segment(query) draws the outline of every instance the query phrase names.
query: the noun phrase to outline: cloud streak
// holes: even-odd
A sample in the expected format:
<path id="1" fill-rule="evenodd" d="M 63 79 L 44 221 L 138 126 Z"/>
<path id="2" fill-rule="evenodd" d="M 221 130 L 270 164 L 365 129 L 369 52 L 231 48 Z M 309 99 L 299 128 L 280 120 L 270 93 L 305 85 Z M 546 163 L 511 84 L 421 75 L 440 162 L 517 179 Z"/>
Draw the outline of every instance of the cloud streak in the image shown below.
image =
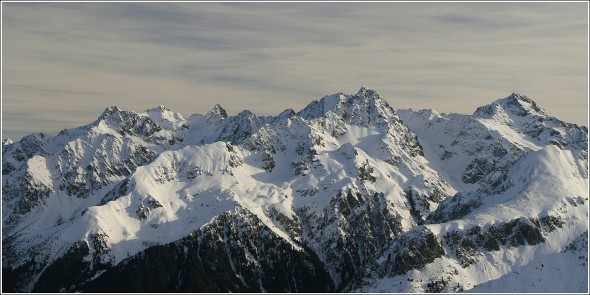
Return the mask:
<path id="1" fill-rule="evenodd" d="M 186 115 L 206 112 L 216 103 L 223 104 L 231 114 L 247 109 L 259 114 L 277 114 L 285 108 L 299 109 L 314 99 L 335 92 L 354 93 L 362 84 L 375 89 L 396 108 L 433 108 L 443 112 L 472 113 L 476 107 L 517 92 L 530 96 L 551 114 L 570 122 L 587 125 L 587 4 L 583 3 L 3 3 L 3 137 L 19 138 L 33 131 L 54 132 L 88 123 L 109 104 L 138 112 L 162 103 Z M 42 123 L 53 116 L 56 124 Z"/>

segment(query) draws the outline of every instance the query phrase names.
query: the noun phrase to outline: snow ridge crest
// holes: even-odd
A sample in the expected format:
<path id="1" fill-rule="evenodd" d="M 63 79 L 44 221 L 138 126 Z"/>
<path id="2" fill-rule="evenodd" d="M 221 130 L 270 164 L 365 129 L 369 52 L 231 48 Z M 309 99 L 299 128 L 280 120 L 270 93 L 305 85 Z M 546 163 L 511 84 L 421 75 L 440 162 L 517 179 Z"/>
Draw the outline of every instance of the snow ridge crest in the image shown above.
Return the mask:
<path id="1" fill-rule="evenodd" d="M 230 117 L 218 103 L 205 116 L 194 115 L 187 119 L 161 105 L 138 114 L 109 106 L 94 123 L 55 135 L 33 134 L 13 143 L 3 141 L 2 162 L 3 272 L 24 280 L 11 287 L 13 291 L 89 291 L 114 278 L 100 275 L 104 269 L 133 281 L 123 270 L 144 264 L 146 257 L 171 259 L 180 269 L 170 269 L 169 276 L 148 273 L 163 280 L 161 286 L 192 286 L 195 282 L 183 274 L 195 273 L 194 265 L 216 265 L 222 269 L 197 270 L 234 279 L 235 289 L 220 289 L 216 291 L 307 291 L 288 277 L 282 290 L 280 278 L 266 286 L 269 276 L 255 277 L 261 268 L 285 274 L 307 274 L 325 284 L 324 289 L 308 289 L 312 291 L 392 292 L 459 291 L 496 279 L 550 252 L 556 255 L 578 235 L 587 230 L 588 178 L 587 129 L 551 118 L 530 98 L 516 93 L 477 109 L 474 115 L 440 114 L 434 111 L 395 110 L 375 91 L 364 86 L 355 94 L 336 93 L 314 101 L 298 112 L 288 109 L 275 116 L 258 116 L 247 110 Z M 54 281 L 73 260 L 77 276 Z M 149 251 L 152 246 L 165 244 L 161 251 Z M 283 263 L 287 256 L 294 263 Z"/>

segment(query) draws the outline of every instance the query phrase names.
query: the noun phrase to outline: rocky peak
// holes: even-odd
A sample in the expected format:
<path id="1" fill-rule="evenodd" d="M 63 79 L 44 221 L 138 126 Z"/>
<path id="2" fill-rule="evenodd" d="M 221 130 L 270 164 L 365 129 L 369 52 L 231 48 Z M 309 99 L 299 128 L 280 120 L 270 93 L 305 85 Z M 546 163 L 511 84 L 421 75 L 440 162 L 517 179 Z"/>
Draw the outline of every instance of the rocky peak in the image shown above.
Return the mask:
<path id="1" fill-rule="evenodd" d="M 521 115 L 532 114 L 536 114 L 545 115 L 545 110 L 539 107 L 536 102 L 526 96 L 517 93 L 513 93 L 505 99 L 498 101 L 503 104 L 515 113 Z"/>
<path id="2" fill-rule="evenodd" d="M 213 118 L 224 119 L 228 117 L 227 113 L 225 109 L 220 106 L 222 105 L 216 104 L 213 108 L 213 109 L 208 112 L 205 117 L 208 118 L 206 119 Z"/>
<path id="3" fill-rule="evenodd" d="M 124 111 L 115 106 L 111 106 L 105 109 L 105 110 L 93 124 L 94 125 L 98 125 L 102 122 L 107 126 L 120 133 L 125 134 L 132 134 L 147 137 L 161 130 L 162 128 L 148 116 L 139 114 L 131 111 Z"/>
<path id="4" fill-rule="evenodd" d="M 380 97 L 378 93 L 374 90 L 370 89 L 365 86 L 361 86 L 361 88 L 360 88 L 355 96 L 355 97 L 367 99 L 371 99 L 375 100 L 376 99 L 380 99 Z"/>
<path id="5" fill-rule="evenodd" d="M 146 110 L 147 113 L 164 113 L 170 110 L 163 105 L 159 105 L 159 106 Z"/>
<path id="6" fill-rule="evenodd" d="M 163 105 L 160 105 L 156 107 L 146 110 L 145 112 L 150 118 L 164 129 L 173 130 L 181 127 L 188 128 L 188 124 L 185 118 L 179 113 L 171 111 Z"/>
<path id="7" fill-rule="evenodd" d="M 523 262 L 505 259 L 491 266 L 486 256 L 511 257 L 523 251 L 516 247 L 552 243 L 531 252 L 530 261 L 541 257 L 537 253 L 587 245 L 587 238 L 570 245 L 572 239 L 587 229 L 587 129 L 569 126 L 547 117 L 519 117 L 513 113 L 520 109 L 539 112 L 538 106 L 526 97 L 515 94 L 477 110 L 490 118 L 454 114 L 447 116 L 431 110 L 394 112 L 385 99 L 363 86 L 355 95 L 333 94 L 311 103 L 297 114 L 290 108 L 276 117 L 263 117 L 246 110 L 232 117 L 218 104 L 206 116 L 193 115 L 188 130 L 169 129 L 167 123 L 178 124 L 176 114 L 161 106 L 139 113 L 125 111 L 109 106 L 94 125 L 85 126 L 57 139 L 34 133 L 3 150 L 2 168 L 3 234 L 3 282 L 11 283 L 4 292 L 118 292 L 131 291 L 224 292 L 330 292 L 386 291 L 390 292 L 457 291 L 443 286 L 479 286 L 495 274 L 521 269 Z M 588 262 L 574 254 L 581 267 L 543 274 L 583 275 Z M 477 279 L 468 275 L 472 269 L 486 269 Z M 536 214 L 557 214 L 554 219 Z M 549 230 L 561 231 L 547 237 Z"/>
<path id="8" fill-rule="evenodd" d="M 347 98 L 344 102 L 357 105 L 366 107 L 382 105 L 388 103 L 374 90 L 369 88 L 362 86 L 355 95 L 349 96 Z"/>
<path id="9" fill-rule="evenodd" d="M 229 117 L 231 122 L 230 125 L 241 125 L 238 129 L 242 129 L 245 127 L 255 128 L 255 126 L 256 126 L 260 127 L 263 123 L 265 118 L 261 117 L 260 117 L 248 110 L 244 110 L 234 116 Z"/>
<path id="10" fill-rule="evenodd" d="M 345 95 L 341 93 L 334 94 L 324 97 L 318 101 L 314 101 L 298 113 L 298 115 L 308 120 L 317 118 L 326 117 L 330 111 L 345 122 L 349 124 L 361 126 L 367 126 L 372 125 L 377 126 L 381 126 L 391 121 L 391 117 L 397 117 L 396 113 L 382 97 L 374 90 L 362 86 L 355 95 Z"/>
<path id="11" fill-rule="evenodd" d="M 255 115 L 255 114 L 248 110 L 244 110 L 242 111 L 235 116 L 238 118 L 246 118 L 251 119 L 258 116 Z"/>
<path id="12" fill-rule="evenodd" d="M 290 118 L 296 115 L 295 111 L 291 108 L 289 108 L 280 113 L 276 118 L 276 120 L 280 120 L 286 118 Z"/>
<path id="13" fill-rule="evenodd" d="M 347 123 L 360 126 L 367 126 L 371 125 L 376 126 L 381 126 L 389 122 L 394 118 L 398 118 L 395 112 L 383 98 L 374 90 L 362 86 L 356 94 L 352 96 L 347 96 L 346 99 L 340 101 L 334 110 L 335 113 L 340 115 Z"/>
<path id="14" fill-rule="evenodd" d="M 120 109 L 116 106 L 108 106 L 99 117 L 99 119 L 104 118 L 108 118 L 106 117 L 112 116 L 112 115 L 122 111 L 121 109 Z"/>
<path id="15" fill-rule="evenodd" d="M 4 138 L 6 139 L 2 139 L 2 145 L 3 149 L 4 147 L 9 145 L 13 143 L 13 141 L 9 138 Z"/>
<path id="16" fill-rule="evenodd" d="M 235 144 L 245 139 L 260 129 L 264 123 L 264 119 L 255 115 L 255 114 L 248 110 L 244 110 L 235 116 L 228 117 L 219 137 L 219 139 L 231 142 Z"/>
<path id="17" fill-rule="evenodd" d="M 44 133 L 34 133 L 24 137 L 20 140 L 20 144 L 23 151 L 24 151 L 28 159 L 34 155 L 41 155 L 45 154 L 45 144 L 47 137 Z"/>
<path id="18" fill-rule="evenodd" d="M 477 108 L 473 115 L 480 117 L 492 117 L 496 115 L 514 115 L 520 117 L 530 116 L 530 115 L 543 117 L 547 116 L 544 109 L 538 106 L 538 104 L 527 96 L 515 93 L 512 93 L 511 95 L 505 98 L 497 100 L 490 104 Z"/>
<path id="19" fill-rule="evenodd" d="M 96 122 L 98 122 L 102 121 L 106 123 L 108 123 L 114 121 L 120 121 L 121 119 L 121 112 L 124 112 L 116 106 L 108 106 L 98 118 Z"/>
<path id="20" fill-rule="evenodd" d="M 329 95 L 322 98 L 320 100 L 316 100 L 307 105 L 306 107 L 297 113 L 297 115 L 305 119 L 309 120 L 319 118 L 324 116 L 330 111 L 332 111 L 341 100 L 345 99 L 345 95 L 341 93 L 337 93 L 335 94 Z"/>

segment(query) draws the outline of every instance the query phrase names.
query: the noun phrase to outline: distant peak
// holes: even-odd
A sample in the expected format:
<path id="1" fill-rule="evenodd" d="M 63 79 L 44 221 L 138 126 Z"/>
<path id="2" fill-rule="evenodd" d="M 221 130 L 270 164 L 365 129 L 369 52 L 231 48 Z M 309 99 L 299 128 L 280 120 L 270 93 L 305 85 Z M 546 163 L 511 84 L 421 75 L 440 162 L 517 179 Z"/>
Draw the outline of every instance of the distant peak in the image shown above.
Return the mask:
<path id="1" fill-rule="evenodd" d="M 158 112 L 162 113 L 166 111 L 171 111 L 163 105 L 159 105 L 159 106 L 146 110 L 146 112 Z"/>
<path id="2" fill-rule="evenodd" d="M 434 118 L 441 117 L 440 113 L 433 109 L 421 109 L 414 112 L 421 117 L 427 118 L 430 120 Z M 411 109 L 410 110 L 411 112 Z"/>
<path id="3" fill-rule="evenodd" d="M 512 94 L 505 98 L 496 100 L 496 101 L 488 105 L 480 107 L 475 111 L 474 115 L 483 116 L 492 116 L 497 113 L 502 111 L 508 113 L 519 116 L 535 115 L 539 115 L 543 116 L 546 115 L 545 110 L 539 107 L 537 103 L 528 97 L 524 95 L 516 93 L 512 93 Z"/>
<path id="4" fill-rule="evenodd" d="M 335 114 L 348 123 L 363 126 L 375 123 L 378 125 L 384 125 L 389 119 L 384 119 L 395 116 L 395 112 L 383 98 L 374 90 L 370 89 L 362 85 L 358 92 L 354 95 L 346 95 L 342 93 L 333 94 L 322 98 L 318 101 L 314 101 L 297 114 L 305 119 L 313 119 L 325 116 L 330 112 Z"/>
<path id="5" fill-rule="evenodd" d="M 379 94 L 375 90 L 367 88 L 366 86 L 361 86 L 361 87 L 357 93 L 357 94 L 352 97 L 355 98 L 359 98 L 364 100 L 365 101 L 381 101 L 382 99 Z"/>
<path id="6" fill-rule="evenodd" d="M 188 126 L 185 118 L 179 113 L 174 112 L 162 105 L 146 110 L 142 115 L 145 114 L 153 121 L 163 128 L 169 130 L 174 130 L 178 128 L 188 128 Z"/>
<path id="7" fill-rule="evenodd" d="M 528 99 L 528 97 L 524 95 L 517 93 L 514 92 L 509 96 L 507 98 L 519 99 L 520 97 L 520 99 L 525 98 L 523 99 Z"/>
<path id="8" fill-rule="evenodd" d="M 512 109 L 518 114 L 522 116 L 528 114 L 532 113 L 541 114 L 545 114 L 545 112 L 542 108 L 537 105 L 537 103 L 528 97 L 517 93 L 513 93 L 505 99 L 501 99 L 496 101 L 507 108 Z"/>
<path id="9" fill-rule="evenodd" d="M 2 146 L 6 146 L 11 144 L 14 142 L 9 138 L 5 138 L 3 139 L 2 140 Z"/>
<path id="10" fill-rule="evenodd" d="M 363 96 L 369 95 L 376 94 L 376 91 L 372 89 L 370 89 L 363 85 L 363 87 L 362 85 L 357 93 L 357 97 L 358 96 L 364 95 Z"/>
<path id="11" fill-rule="evenodd" d="M 122 110 L 120 109 L 116 106 L 110 106 L 106 108 L 104 112 L 119 112 Z"/>
<path id="12" fill-rule="evenodd" d="M 48 136 L 44 133 L 40 132 L 41 133 L 33 133 L 25 136 L 21 139 L 21 143 L 23 141 L 36 141 L 43 140 Z"/>
<path id="13" fill-rule="evenodd" d="M 278 117 L 282 118 L 286 117 L 288 118 L 293 116 L 297 114 L 296 113 L 292 108 L 290 108 L 281 112 L 278 116 Z"/>
<path id="14" fill-rule="evenodd" d="M 244 116 L 249 117 L 254 115 L 254 113 L 253 113 L 249 110 L 244 110 L 240 112 L 240 114 L 239 112 L 237 116 Z"/>
<path id="15" fill-rule="evenodd" d="M 113 114 L 119 113 L 123 111 L 116 106 L 108 106 L 99 117 L 98 120 L 102 120 L 106 119 L 112 115 Z"/>
<path id="16" fill-rule="evenodd" d="M 207 113 L 205 117 L 208 118 L 214 117 L 218 117 L 222 119 L 224 119 L 228 117 L 226 110 L 219 105 L 220 104 L 215 104 L 215 105 L 212 110 L 211 110 Z"/>
<path id="17" fill-rule="evenodd" d="M 530 98 L 528 96 L 517 93 L 512 93 L 511 95 L 506 98 L 506 100 L 511 101 L 517 101 L 521 103 L 521 104 L 524 103 L 531 104 L 537 106 L 536 102 L 534 101 Z"/>
<path id="18" fill-rule="evenodd" d="M 317 118 L 326 115 L 326 113 L 334 109 L 341 100 L 346 98 L 342 93 L 334 94 L 322 97 L 320 100 L 314 100 L 303 109 L 296 114 L 302 117 L 302 118 L 309 119 Z"/>
<path id="19" fill-rule="evenodd" d="M 504 100 L 512 102 L 521 102 L 519 101 L 530 103 L 535 103 L 531 99 L 524 95 L 517 93 L 512 93 L 512 94 L 505 98 Z"/>

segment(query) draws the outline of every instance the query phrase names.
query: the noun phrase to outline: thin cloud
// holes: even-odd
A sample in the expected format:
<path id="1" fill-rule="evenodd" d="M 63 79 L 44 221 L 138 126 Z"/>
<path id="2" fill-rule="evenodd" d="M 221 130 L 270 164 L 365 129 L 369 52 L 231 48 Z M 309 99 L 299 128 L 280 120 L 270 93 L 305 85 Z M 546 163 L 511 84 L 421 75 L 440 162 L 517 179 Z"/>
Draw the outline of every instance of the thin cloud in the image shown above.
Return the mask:
<path id="1" fill-rule="evenodd" d="M 472 113 L 475 108 L 516 91 L 532 97 L 550 113 L 575 123 L 587 125 L 587 5 L 583 3 L 3 3 L 3 135 L 17 138 L 36 131 L 53 132 L 91 122 L 108 104 L 139 112 L 161 103 L 188 116 L 193 113 L 204 113 L 219 102 L 232 114 L 247 109 L 259 114 L 277 114 L 287 108 L 299 109 L 314 99 L 335 92 L 355 93 L 362 84 L 374 88 L 396 108 L 433 108 L 443 112 Z M 42 124 L 34 119 L 52 111 L 41 107 L 45 101 L 60 98 L 54 101 L 65 111 L 59 115 L 64 126 Z"/>

